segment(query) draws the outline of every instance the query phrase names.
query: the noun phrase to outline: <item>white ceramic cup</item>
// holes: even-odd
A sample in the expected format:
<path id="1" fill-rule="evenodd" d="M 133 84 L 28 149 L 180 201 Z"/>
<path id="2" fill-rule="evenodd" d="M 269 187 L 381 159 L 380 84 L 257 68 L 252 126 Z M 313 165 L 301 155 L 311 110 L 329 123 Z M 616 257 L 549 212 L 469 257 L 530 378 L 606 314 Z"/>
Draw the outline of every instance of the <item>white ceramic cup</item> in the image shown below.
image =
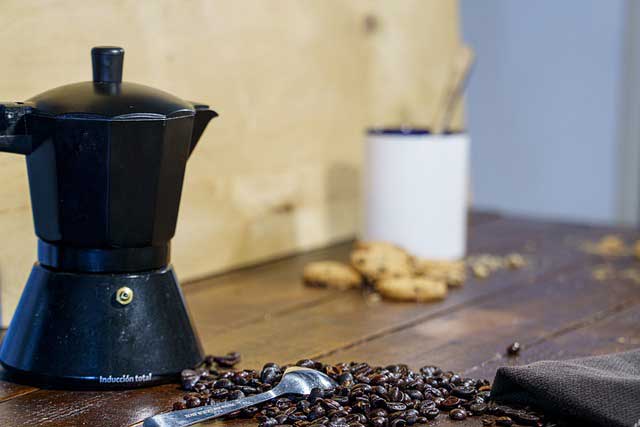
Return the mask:
<path id="1" fill-rule="evenodd" d="M 469 138 L 467 134 L 432 135 L 425 131 L 384 129 L 371 131 L 367 134 L 364 170 L 364 217 L 361 238 L 365 240 L 392 242 L 421 257 L 435 259 L 459 259 L 465 256 L 466 243 L 469 161 Z"/>

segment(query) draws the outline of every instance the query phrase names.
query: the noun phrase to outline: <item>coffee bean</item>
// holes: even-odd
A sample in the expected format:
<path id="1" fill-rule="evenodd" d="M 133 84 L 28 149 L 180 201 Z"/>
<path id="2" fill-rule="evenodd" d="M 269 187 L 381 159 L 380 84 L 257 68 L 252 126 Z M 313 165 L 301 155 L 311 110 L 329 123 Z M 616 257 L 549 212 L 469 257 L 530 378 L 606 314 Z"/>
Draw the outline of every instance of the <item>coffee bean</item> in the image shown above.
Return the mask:
<path id="1" fill-rule="evenodd" d="M 343 409 L 341 410 L 335 410 L 330 412 L 329 414 L 330 418 L 342 417 L 343 418 L 349 415 L 349 412 Z"/>
<path id="2" fill-rule="evenodd" d="M 201 401 L 198 397 L 191 397 L 186 400 L 186 404 L 187 408 L 194 408 L 200 406 L 202 402 Z"/>
<path id="3" fill-rule="evenodd" d="M 297 408 L 293 406 L 289 406 L 291 407 L 286 407 L 286 409 L 281 410 L 281 414 L 283 415 L 287 415 L 288 416 L 296 412 Z"/>
<path id="4" fill-rule="evenodd" d="M 286 398 L 279 398 L 274 402 L 276 407 L 282 411 L 290 407 L 292 403 L 291 399 L 284 397 Z"/>
<path id="5" fill-rule="evenodd" d="M 420 369 L 420 373 L 421 373 L 426 376 L 430 377 L 439 376 L 442 374 L 442 370 L 439 368 L 435 366 L 425 366 L 421 368 Z"/>
<path id="6" fill-rule="evenodd" d="M 277 365 L 271 364 L 272 366 L 265 365 L 262 370 L 260 377 L 262 382 L 267 384 L 271 384 L 277 381 L 281 375 L 281 371 Z"/>
<path id="7" fill-rule="evenodd" d="M 355 403 L 354 403 L 352 407 L 352 410 L 358 413 L 360 413 L 364 414 L 370 411 L 371 407 L 369 402 L 367 401 L 359 401 Z"/>
<path id="8" fill-rule="evenodd" d="M 241 417 L 246 418 L 253 418 L 259 410 L 258 407 L 252 406 L 251 407 L 245 408 L 241 411 Z"/>
<path id="9" fill-rule="evenodd" d="M 456 386 L 458 387 L 453 387 L 451 390 L 451 394 L 460 398 L 466 399 L 470 399 L 474 397 L 476 393 L 476 389 L 472 387 L 466 386 Z"/>
<path id="10" fill-rule="evenodd" d="M 280 413 L 280 411 L 276 408 L 267 408 L 264 410 L 264 414 L 269 417 L 274 417 Z"/>
<path id="11" fill-rule="evenodd" d="M 313 369 L 322 370 L 322 364 L 313 360 L 309 359 L 302 359 L 296 363 L 296 367 L 297 366 Z"/>
<path id="12" fill-rule="evenodd" d="M 387 375 L 381 374 L 375 374 L 377 375 L 373 375 L 370 379 L 370 384 L 375 385 L 380 385 L 384 384 L 388 382 L 389 378 Z"/>
<path id="13" fill-rule="evenodd" d="M 283 425 L 298 427 L 404 427 L 423 424 L 438 417 L 441 410 L 447 412 L 449 417 L 456 420 L 475 415 L 489 414 L 500 417 L 503 426 L 510 421 L 522 425 L 542 425 L 541 416 L 531 411 L 496 404 L 490 401 L 490 384 L 487 380 L 470 378 L 451 371 L 444 371 L 434 366 L 424 366 L 418 371 L 413 371 L 405 364 L 392 364 L 385 367 L 377 367 L 361 362 L 326 364 L 309 359 L 302 359 L 296 365 L 324 371 L 341 385 L 329 390 L 313 389 L 309 396 L 293 396 L 283 397 L 233 413 L 225 418 L 252 418 L 263 427 L 276 427 Z M 230 365 L 240 360 L 240 354 L 231 353 L 225 356 L 205 358 L 204 367 L 184 371 L 182 376 L 183 388 L 191 392 L 172 406 L 175 410 L 212 404 L 254 395 L 271 389 L 277 385 L 288 366 L 280 366 L 274 363 L 267 363 L 259 370 L 233 370 Z M 226 368 L 222 372 L 212 369 L 213 364 Z M 482 418 L 485 425 L 494 424 L 490 418 Z"/>
<path id="14" fill-rule="evenodd" d="M 382 408 L 386 407 L 386 400 L 381 397 L 377 395 L 371 395 L 370 400 L 371 406 L 374 408 Z"/>
<path id="15" fill-rule="evenodd" d="M 272 418 L 267 418 L 259 424 L 259 427 L 275 427 L 278 423 L 276 419 Z"/>
<path id="16" fill-rule="evenodd" d="M 385 401 L 384 404 L 386 409 L 390 411 L 403 411 L 407 409 L 406 405 L 402 403 Z"/>
<path id="17" fill-rule="evenodd" d="M 186 369 L 181 372 L 182 387 L 186 390 L 192 390 L 200 378 L 200 375 L 194 370 L 190 369 Z"/>
<path id="18" fill-rule="evenodd" d="M 315 421 L 315 423 L 320 424 L 327 424 L 329 422 L 329 418 L 327 417 L 321 417 Z"/>
<path id="19" fill-rule="evenodd" d="M 465 410 L 458 408 L 454 409 L 452 409 L 449 413 L 449 417 L 454 420 L 462 420 L 466 419 L 467 415 Z"/>
<path id="20" fill-rule="evenodd" d="M 420 390 L 414 389 L 410 390 L 405 393 L 413 400 L 422 400 L 424 399 L 424 395 L 423 394 Z"/>
<path id="21" fill-rule="evenodd" d="M 337 380 L 339 384 L 344 385 L 351 385 L 354 381 L 353 375 L 351 373 L 347 372 L 337 376 L 336 380 Z"/>
<path id="22" fill-rule="evenodd" d="M 350 400 L 349 396 L 335 395 L 337 396 L 333 396 L 333 400 L 337 402 L 342 405 L 348 404 Z"/>
<path id="23" fill-rule="evenodd" d="M 432 400 L 425 400 L 419 404 L 418 408 L 417 408 L 420 413 L 423 414 L 427 411 L 436 408 L 436 403 Z"/>
<path id="24" fill-rule="evenodd" d="M 475 415 L 481 415 L 485 413 L 487 408 L 487 405 L 483 403 L 474 403 L 469 406 L 469 410 Z"/>
<path id="25" fill-rule="evenodd" d="M 387 427 L 388 425 L 388 419 L 384 417 L 377 417 L 370 419 L 371 426 L 374 427 Z"/>
<path id="26" fill-rule="evenodd" d="M 358 423 L 365 424 L 367 421 L 367 417 L 363 414 L 351 414 L 346 417 L 346 422 L 350 425 L 354 423 Z"/>
<path id="27" fill-rule="evenodd" d="M 222 388 L 230 389 L 231 388 L 235 388 L 235 386 L 234 382 L 229 379 L 223 378 L 218 380 L 213 383 L 213 388 L 217 389 Z"/>
<path id="28" fill-rule="evenodd" d="M 175 402 L 173 405 L 173 410 L 183 410 L 187 408 L 187 405 L 182 401 L 178 401 L 180 402 Z"/>
<path id="29" fill-rule="evenodd" d="M 513 425 L 513 420 L 510 418 L 506 416 L 501 416 L 496 419 L 495 422 L 496 425 L 499 426 L 509 427 Z"/>
<path id="30" fill-rule="evenodd" d="M 423 413 L 420 413 L 429 420 L 432 420 L 439 416 L 440 412 L 437 408 L 431 408 L 433 409 L 429 409 Z"/>
<path id="31" fill-rule="evenodd" d="M 310 393 L 307 399 L 311 404 L 315 404 L 318 400 L 322 399 L 323 393 L 321 389 L 319 388 L 313 388 Z"/>
<path id="32" fill-rule="evenodd" d="M 456 408 L 460 403 L 461 402 L 459 398 L 454 396 L 450 396 L 445 399 L 439 404 L 440 409 L 446 410 L 450 410 Z"/>
<path id="33" fill-rule="evenodd" d="M 213 360 L 218 366 L 226 368 L 230 368 L 234 366 L 240 362 L 241 358 L 240 353 L 236 352 L 231 352 L 223 356 L 213 356 Z"/>
<path id="34" fill-rule="evenodd" d="M 242 391 L 245 395 L 250 395 L 259 393 L 259 391 L 256 387 L 246 386 L 240 386 L 239 385 L 238 390 Z"/>
<path id="35" fill-rule="evenodd" d="M 234 391 L 230 391 L 227 398 L 229 399 L 227 400 L 234 400 L 241 399 L 245 397 L 245 395 L 242 391 L 238 390 L 232 390 Z"/>
<path id="36" fill-rule="evenodd" d="M 323 399 L 322 403 L 327 410 L 337 410 L 341 408 L 342 407 L 340 403 L 335 400 L 331 399 Z"/>
<path id="37" fill-rule="evenodd" d="M 456 385 L 458 385 L 462 383 L 462 379 L 460 375 L 456 374 L 452 374 L 449 379 L 449 383 Z"/>
<path id="38" fill-rule="evenodd" d="M 326 411 L 325 410 L 322 406 L 318 405 L 313 407 L 307 415 L 307 420 L 312 421 L 316 420 L 324 416 Z"/>
<path id="39" fill-rule="evenodd" d="M 521 349 L 521 344 L 518 342 L 514 342 L 508 346 L 506 352 L 507 350 L 507 355 L 512 356 L 516 356 L 520 353 Z"/>
<path id="40" fill-rule="evenodd" d="M 515 422 L 521 425 L 532 426 L 536 426 L 540 421 L 540 417 L 537 416 L 532 414 L 529 414 L 523 411 L 522 411 L 513 417 L 513 418 Z"/>
<path id="41" fill-rule="evenodd" d="M 404 413 L 407 420 L 411 417 L 412 417 L 416 418 L 420 416 L 419 412 L 417 409 L 413 409 L 413 408 L 411 409 L 407 409 Z"/>
<path id="42" fill-rule="evenodd" d="M 387 416 L 387 412 L 385 409 L 381 408 L 377 408 L 369 412 L 368 416 L 370 417 L 368 418 L 385 417 Z"/>

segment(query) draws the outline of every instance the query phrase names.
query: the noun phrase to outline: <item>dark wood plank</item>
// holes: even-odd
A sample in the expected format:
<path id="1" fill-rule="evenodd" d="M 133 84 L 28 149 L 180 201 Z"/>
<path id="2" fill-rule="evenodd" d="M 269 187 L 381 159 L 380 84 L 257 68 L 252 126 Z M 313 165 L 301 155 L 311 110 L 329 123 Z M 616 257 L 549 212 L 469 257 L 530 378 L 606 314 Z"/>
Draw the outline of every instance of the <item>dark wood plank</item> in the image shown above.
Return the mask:
<path id="1" fill-rule="evenodd" d="M 493 297 L 394 333 L 388 334 L 331 354 L 324 360 L 333 361 L 367 360 L 382 365 L 401 362 L 417 368 L 427 364 L 439 365 L 448 370 L 462 371 L 497 357 L 500 361 L 507 346 L 514 341 L 519 341 L 526 347 L 585 324 L 589 324 L 627 307 L 640 305 L 640 284 L 625 280 L 613 280 L 605 284 L 594 279 L 587 267 L 565 273 L 561 276 L 552 276 L 530 285 L 520 287 L 513 292 L 497 294 Z M 618 261 L 621 269 L 636 262 L 632 260 Z M 492 378 L 492 372 L 482 371 Z"/>
<path id="2" fill-rule="evenodd" d="M 244 269 L 184 286 L 184 295 L 194 323 L 198 329 L 202 329 L 201 325 L 207 325 L 207 330 L 214 334 L 218 331 L 233 329 L 240 326 L 256 322 L 291 311 L 300 310 L 308 306 L 338 297 L 338 292 L 307 288 L 290 285 L 300 281 L 302 269 L 307 262 L 332 258 L 346 259 L 353 243 L 346 242 L 328 248 L 254 267 Z"/>
<path id="3" fill-rule="evenodd" d="M 0 368 L 0 402 L 7 400 L 30 393 L 37 390 L 37 388 L 25 385 L 18 384 L 9 380 L 6 376 L 6 371 L 2 368 Z"/>
<path id="4" fill-rule="evenodd" d="M 184 293 L 195 325 L 207 325 L 207 333 L 214 333 L 218 330 L 228 330 L 239 326 L 261 321 L 288 312 L 340 297 L 335 291 L 312 289 L 296 286 L 299 282 L 304 265 L 312 261 L 328 259 L 336 259 L 347 260 L 353 242 L 345 242 L 337 245 L 255 266 L 242 269 L 189 284 L 184 287 Z M 472 229 L 497 221 L 502 217 L 498 214 L 489 212 L 479 212 L 471 214 L 469 219 Z"/>
<path id="5" fill-rule="evenodd" d="M 460 310 L 473 301 L 478 302 L 504 292 L 511 292 L 521 286 L 529 286 L 547 276 L 570 270 L 585 260 L 585 256 L 571 247 L 564 246 L 563 242 L 570 237 L 594 238 L 606 231 L 589 227 L 558 225 L 520 220 L 501 220 L 488 223 L 471 230 L 471 251 L 506 252 L 531 248 L 536 250 L 535 268 L 499 274 L 486 281 L 471 281 L 464 290 L 454 292 L 444 303 L 427 305 L 382 304 L 369 307 L 356 293 L 336 294 L 316 304 L 291 305 L 264 317 L 264 312 L 253 317 L 247 324 L 239 323 L 233 325 L 229 331 L 220 328 L 220 323 L 233 317 L 234 309 L 225 310 L 225 303 L 215 307 L 223 313 L 214 313 L 209 302 L 213 296 L 227 302 L 237 298 L 237 290 L 232 284 L 242 285 L 245 281 L 257 290 L 265 275 L 273 274 L 271 283 L 281 283 L 285 300 L 289 290 L 301 289 L 299 296 L 304 299 L 307 292 L 317 292 L 300 287 L 299 276 L 303 262 L 288 261 L 268 267 L 252 269 L 237 273 L 236 279 L 225 276 L 212 280 L 207 286 L 193 285 L 195 292 L 186 287 L 187 298 L 194 298 L 202 304 L 194 315 L 199 316 L 196 323 L 208 351 L 218 352 L 236 349 L 245 353 L 245 366 L 255 367 L 270 359 L 285 362 L 308 356 L 317 356 L 401 329 L 430 318 L 436 318 L 454 310 Z M 139 421 L 151 413 L 165 410 L 182 393 L 174 386 L 164 386 L 151 389 L 99 394 L 40 391 L 13 399 L 0 405 L 0 422 L 20 420 L 21 425 L 38 425 L 54 418 L 57 425 L 75 425 L 86 422 L 102 425 L 127 425 Z M 48 407 L 46 418 L 41 412 L 25 412 L 23 408 L 35 408 Z M 271 293 L 271 287 L 259 288 L 258 292 Z M 73 408 L 80 409 L 64 413 L 71 403 Z M 209 295 L 209 289 L 220 289 Z M 329 252 L 329 259 L 338 254 Z M 220 285 L 225 278 L 228 284 Z M 264 301 L 254 306 L 259 307 Z"/>
<path id="6" fill-rule="evenodd" d="M 492 376 L 499 366 L 521 365 L 543 360 L 560 360 L 632 350 L 640 347 L 640 305 L 632 305 L 622 310 L 608 315 L 596 315 L 591 322 L 585 322 L 562 332 L 531 343 L 516 358 L 496 357 L 480 365 L 468 369 L 469 374 L 484 376 Z"/>
<path id="7" fill-rule="evenodd" d="M 569 358 L 578 357 L 630 350 L 640 346 L 640 304 L 636 304 L 621 311 L 614 310 L 605 314 L 595 315 L 591 321 L 587 321 L 575 327 L 532 344 L 516 358 L 507 358 L 502 356 L 491 360 L 481 367 L 477 367 L 467 370 L 467 374 L 472 376 L 492 378 L 498 366 L 526 364 L 540 360 L 564 360 Z M 480 426 L 478 418 L 470 418 L 463 422 L 453 421 L 442 414 L 431 426 L 455 426 L 460 427 Z M 239 420 L 223 423 L 228 427 L 255 427 L 255 423 L 251 421 Z M 389 360 L 379 359 L 380 363 L 400 360 L 396 358 Z M 445 366 L 446 359 L 441 359 L 441 365 Z M 336 354 L 337 360 L 347 360 L 339 358 Z M 333 360 L 332 356 L 325 360 Z"/>
<path id="8" fill-rule="evenodd" d="M 0 425 L 9 427 L 42 425 L 43 426 L 72 427 L 84 425 L 91 426 L 126 426 L 149 417 L 158 412 L 157 405 L 158 399 L 166 399 L 167 394 L 177 399 L 184 393 L 174 384 L 146 389 L 143 393 L 138 390 L 132 390 L 113 392 L 79 391 L 56 391 L 40 390 L 3 402 L 0 408 Z M 135 394 L 135 401 L 130 399 Z"/>
<path id="9" fill-rule="evenodd" d="M 36 388 L 24 385 L 18 384 L 9 380 L 6 371 L 0 365 L 0 402 L 35 391 Z M 3 339 L 6 332 L 6 330 L 0 330 L 0 339 Z"/>
<path id="10" fill-rule="evenodd" d="M 383 303 L 372 306 L 356 292 L 345 293 L 339 297 L 308 308 L 301 312 L 293 312 L 258 323 L 221 333 L 210 334 L 206 324 L 201 327 L 202 338 L 215 353 L 235 348 L 246 355 L 245 366 L 259 366 L 270 360 L 289 362 L 302 357 L 321 355 L 431 319 L 439 318 L 454 310 L 464 310 L 485 299 L 494 299 L 501 295 L 534 285 L 551 277 L 581 266 L 588 257 L 574 248 L 567 248 L 563 243 L 566 238 L 575 235 L 575 231 L 564 232 L 565 227 L 542 226 L 532 225 L 525 234 L 528 225 L 516 221 L 491 223 L 475 231 L 482 246 L 482 236 L 490 236 L 484 247 L 500 248 L 505 251 L 518 250 L 529 245 L 537 245 L 538 249 L 530 267 L 519 271 L 503 271 L 487 280 L 470 280 L 464 289 L 454 290 L 446 300 L 440 303 L 420 305 L 416 304 Z M 286 343 L 286 346 L 275 347 L 272 343 Z M 586 236 L 590 233 L 583 230 L 581 234 Z"/>

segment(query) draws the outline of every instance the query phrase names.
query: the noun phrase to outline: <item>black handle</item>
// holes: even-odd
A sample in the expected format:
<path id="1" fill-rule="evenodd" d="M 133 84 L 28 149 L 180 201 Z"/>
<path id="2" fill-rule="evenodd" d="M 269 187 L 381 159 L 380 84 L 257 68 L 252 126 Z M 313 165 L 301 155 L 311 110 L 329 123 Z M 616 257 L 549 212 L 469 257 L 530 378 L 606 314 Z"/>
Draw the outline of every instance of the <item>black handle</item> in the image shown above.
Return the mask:
<path id="1" fill-rule="evenodd" d="M 108 46 L 101 46 L 97 47 L 94 47 L 91 52 L 92 57 L 93 75 L 93 81 L 96 83 L 121 83 L 122 81 L 123 64 L 124 56 L 124 49 L 120 47 Z"/>
<path id="2" fill-rule="evenodd" d="M 27 117 L 31 112 L 31 106 L 23 103 L 0 103 L 0 152 L 6 152 L 29 155 L 33 150 L 33 143 L 32 138 L 27 129 Z"/>

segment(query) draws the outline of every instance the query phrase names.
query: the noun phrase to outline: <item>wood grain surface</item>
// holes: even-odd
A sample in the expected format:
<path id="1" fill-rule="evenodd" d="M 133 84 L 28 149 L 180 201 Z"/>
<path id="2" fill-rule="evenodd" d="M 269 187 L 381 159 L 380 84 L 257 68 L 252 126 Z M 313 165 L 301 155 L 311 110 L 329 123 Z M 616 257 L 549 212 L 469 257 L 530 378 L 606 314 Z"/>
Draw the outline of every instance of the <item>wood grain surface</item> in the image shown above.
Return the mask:
<path id="1" fill-rule="evenodd" d="M 606 260 L 578 249 L 582 241 L 594 241 L 609 233 L 618 233 L 630 242 L 638 237 L 637 231 L 517 219 L 484 214 L 474 216 L 470 230 L 470 253 L 504 254 L 519 251 L 527 256 L 530 264 L 521 270 L 504 270 L 484 279 L 471 278 L 461 289 L 453 290 L 445 301 L 430 304 L 370 303 L 357 291 L 342 292 L 307 288 L 300 284 L 300 274 L 305 262 L 323 259 L 346 259 L 350 246 L 348 242 L 327 248 L 210 278 L 187 285 L 184 292 L 206 351 L 220 353 L 235 350 L 243 354 L 242 368 L 259 368 L 266 362 L 292 363 L 303 358 L 310 357 L 332 362 L 358 360 L 379 364 L 402 362 L 416 368 L 426 364 L 435 364 L 473 376 L 492 379 L 498 366 L 526 363 L 543 359 L 558 359 L 632 349 L 640 346 L 640 285 L 632 280 L 617 278 L 602 282 L 594 278 L 592 268 Z M 137 425 L 148 416 L 169 410 L 173 402 L 184 394 L 176 384 L 143 389 L 113 392 L 42 390 L 0 380 L 0 426 L 128 426 Z M 617 269 L 640 268 L 640 262 L 629 258 L 615 258 L 606 261 Z M 509 358 L 504 355 L 506 346 L 517 339 L 525 346 L 519 357 Z M 455 423 L 443 416 L 434 425 L 480 426 L 477 418 Z M 230 427 L 254 425 L 250 422 L 237 420 L 223 423 Z"/>

